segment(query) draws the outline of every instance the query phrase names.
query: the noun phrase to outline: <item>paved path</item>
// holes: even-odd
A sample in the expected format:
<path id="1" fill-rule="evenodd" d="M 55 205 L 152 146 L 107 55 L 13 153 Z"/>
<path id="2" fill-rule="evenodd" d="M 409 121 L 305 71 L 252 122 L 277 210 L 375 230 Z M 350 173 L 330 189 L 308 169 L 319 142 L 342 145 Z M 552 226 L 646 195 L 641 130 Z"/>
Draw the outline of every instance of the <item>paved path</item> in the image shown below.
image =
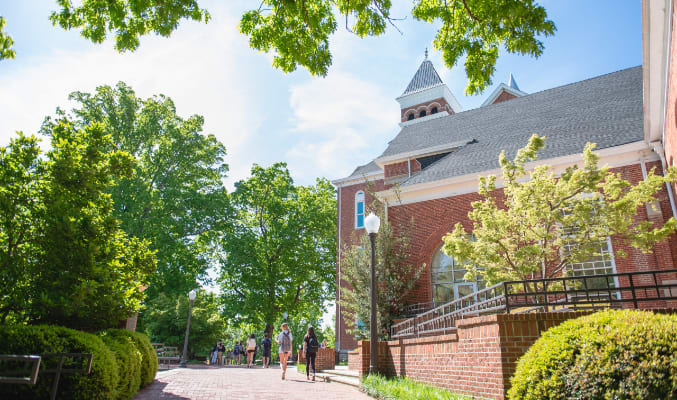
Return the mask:
<path id="1" fill-rule="evenodd" d="M 306 381 L 306 377 L 290 366 L 287 372 L 287 380 L 281 381 L 281 371 L 275 368 L 263 369 L 259 367 L 251 369 L 236 367 L 214 368 L 216 367 L 179 368 L 164 372 L 160 372 L 153 383 L 139 392 L 133 400 L 152 400 L 156 399 L 177 400 L 189 399 L 194 400 L 313 400 L 374 400 L 356 388 L 338 383 L 331 383 Z"/>

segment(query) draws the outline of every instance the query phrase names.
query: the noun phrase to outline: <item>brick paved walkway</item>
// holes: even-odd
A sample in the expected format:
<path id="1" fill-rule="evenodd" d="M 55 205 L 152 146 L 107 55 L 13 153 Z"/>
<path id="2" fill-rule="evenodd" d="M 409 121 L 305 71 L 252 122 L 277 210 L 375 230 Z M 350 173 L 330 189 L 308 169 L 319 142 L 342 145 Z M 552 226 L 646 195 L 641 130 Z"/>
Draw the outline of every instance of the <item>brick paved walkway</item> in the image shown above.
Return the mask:
<path id="1" fill-rule="evenodd" d="M 154 382 L 149 386 L 141 390 L 134 399 L 139 400 L 152 400 L 156 399 L 177 400 L 189 399 L 194 400 L 300 400 L 374 400 L 354 387 L 336 383 L 331 383 L 306 381 L 306 376 L 296 372 L 295 367 L 290 367 L 287 372 L 287 380 L 282 382 L 280 369 L 271 369 L 232 367 L 218 368 L 202 367 L 182 369 L 178 368 L 165 372 L 158 373 Z"/>

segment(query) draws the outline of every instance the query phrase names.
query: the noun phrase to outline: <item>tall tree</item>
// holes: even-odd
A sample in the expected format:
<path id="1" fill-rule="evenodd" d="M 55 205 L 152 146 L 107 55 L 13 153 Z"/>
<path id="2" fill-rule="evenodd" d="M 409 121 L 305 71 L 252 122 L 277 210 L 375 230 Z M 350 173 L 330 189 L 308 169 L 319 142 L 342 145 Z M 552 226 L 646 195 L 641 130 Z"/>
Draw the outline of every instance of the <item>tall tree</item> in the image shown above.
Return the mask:
<path id="1" fill-rule="evenodd" d="M 415 18 L 440 26 L 433 47 L 443 52 L 444 63 L 451 69 L 466 54 L 465 68 L 468 79 L 467 94 L 478 94 L 490 85 L 501 45 L 507 52 L 539 57 L 545 48 L 539 36 L 552 36 L 556 29 L 543 7 L 533 0 L 415 0 L 412 13 Z M 382 35 L 389 24 L 399 31 L 391 14 L 392 0 L 261 0 L 257 8 L 243 13 L 239 25 L 240 31 L 248 36 L 251 48 L 273 53 L 273 65 L 285 72 L 291 72 L 301 65 L 314 75 L 326 76 L 332 61 L 328 38 L 338 30 L 338 19 L 345 20 L 345 28 L 359 37 Z M 115 1 L 85 0 L 76 6 L 71 0 L 57 0 L 60 10 L 51 14 L 50 20 L 65 29 L 80 28 L 82 36 L 96 43 L 101 43 L 109 33 L 115 32 L 117 51 L 135 50 L 139 45 L 139 38 L 151 32 L 168 37 L 183 18 L 207 22 L 211 17 L 206 10 L 200 8 L 196 0 L 148 0 L 144 1 L 122 0 Z M 12 41 L 4 42 L 0 26 L 0 51 L 5 47 L 10 55 Z"/>
<path id="2" fill-rule="evenodd" d="M 42 224 L 38 223 L 44 215 L 44 205 L 41 194 L 44 192 L 46 168 L 45 162 L 40 158 L 41 152 L 37 138 L 33 136 L 28 137 L 19 132 L 16 138 L 12 138 L 8 147 L 0 147 L 0 323 L 4 323 L 9 315 L 20 313 L 28 307 L 28 291 L 32 270 L 32 263 L 41 252 L 37 242 Z"/>
<path id="3" fill-rule="evenodd" d="M 598 167 L 599 156 L 593 152 L 595 145 L 588 143 L 583 151 L 583 167 L 571 166 L 560 176 L 556 176 L 548 165 L 540 165 L 528 172 L 525 167 L 526 163 L 537 159 L 537 153 L 545 145 L 545 138 L 534 134 L 527 146 L 519 150 L 511 162 L 502 151 L 499 160 L 502 171 L 503 191 L 497 190 L 496 176 L 481 177 L 478 191 L 484 200 L 473 202 L 469 217 L 473 223 L 472 232 L 468 232 L 458 223 L 452 232 L 444 237 L 444 251 L 458 260 L 469 262 L 467 280 L 482 274 L 489 285 L 506 280 L 524 280 L 545 270 L 546 277 L 562 274 L 568 265 L 600 256 L 600 244 L 612 235 L 645 252 L 650 250 L 652 245 L 673 233 L 677 227 L 677 222 L 673 217 L 661 225 L 637 218 L 638 208 L 647 204 L 655 208 L 656 195 L 666 183 L 675 181 L 677 170 L 670 166 L 665 177 L 650 171 L 645 179 L 633 186 L 608 167 Z M 617 249 L 615 255 L 623 257 L 625 253 Z"/>
<path id="4" fill-rule="evenodd" d="M 116 326 L 120 321 L 139 309 L 143 295 L 140 289 L 147 284 L 146 277 L 155 269 L 155 260 L 145 241 L 128 236 L 120 229 L 114 216 L 111 196 L 106 192 L 116 180 L 133 175 L 134 160 L 125 152 L 111 150 L 111 139 L 98 123 L 78 129 L 66 124 L 56 124 L 48 132 L 53 144 L 45 160 L 40 160 L 36 139 L 21 136 L 0 152 L 0 161 L 5 167 L 0 175 L 0 195 L 1 215 L 0 252 L 3 264 L 2 285 L 15 284 L 0 297 L 3 321 L 10 311 L 14 322 L 57 324 L 79 329 L 95 329 Z"/>
<path id="5" fill-rule="evenodd" d="M 226 315 L 232 320 L 266 324 L 266 331 L 271 332 L 275 322 L 285 312 L 297 319 L 318 315 L 324 304 L 334 293 L 336 234 L 336 204 L 334 187 L 325 179 L 317 179 L 315 186 L 295 186 L 285 163 L 277 163 L 267 168 L 254 165 L 251 171 L 251 177 L 236 183 L 236 189 L 232 195 L 233 217 L 232 227 L 226 231 L 221 240 L 222 254 L 220 279 Z"/>
<path id="6" fill-rule="evenodd" d="M 196 115 L 184 119 L 179 116 L 171 99 L 161 95 L 146 99 L 138 98 L 130 87 L 120 81 L 114 88 L 107 86 L 98 87 L 94 94 L 74 92 L 68 97 L 80 105 L 69 113 L 57 108 L 57 119 L 66 119 L 77 126 L 86 126 L 92 123 L 101 123 L 112 139 L 111 148 L 126 152 L 136 159 L 136 175 L 118 181 L 109 189 L 114 202 L 114 214 L 121 222 L 122 229 L 130 235 L 149 240 L 158 260 L 157 272 L 151 278 L 147 294 L 152 298 L 162 291 L 171 294 L 184 294 L 207 278 L 206 272 L 210 264 L 210 244 L 227 223 L 228 197 L 223 183 L 228 167 L 224 161 L 225 147 L 212 135 L 202 135 L 203 117 Z M 47 117 L 42 130 L 49 130 L 56 122 Z"/>

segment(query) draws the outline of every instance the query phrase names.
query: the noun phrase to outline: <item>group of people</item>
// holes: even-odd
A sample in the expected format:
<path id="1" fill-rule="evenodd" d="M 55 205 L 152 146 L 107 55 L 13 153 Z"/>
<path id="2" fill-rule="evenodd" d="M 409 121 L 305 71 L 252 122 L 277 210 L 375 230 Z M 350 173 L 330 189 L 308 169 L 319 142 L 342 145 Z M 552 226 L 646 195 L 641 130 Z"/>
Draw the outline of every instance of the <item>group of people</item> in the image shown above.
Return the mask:
<path id="1" fill-rule="evenodd" d="M 211 364 L 224 365 L 224 354 L 227 363 L 240 365 L 243 355 L 247 355 L 247 368 L 252 368 L 255 362 L 257 350 L 262 349 L 262 362 L 263 368 L 269 368 L 271 360 L 272 340 L 269 333 L 266 333 L 264 338 L 259 345 L 254 334 L 249 337 L 244 344 L 237 341 L 232 351 L 226 351 L 226 347 L 220 339 L 213 349 L 210 358 Z M 312 380 L 315 381 L 315 360 L 319 348 L 327 347 L 327 340 L 320 343 L 314 331 L 314 327 L 308 327 L 307 333 L 304 337 L 302 347 L 303 355 L 307 362 L 306 374 L 309 381 L 310 379 L 310 370 L 312 367 Z M 281 324 L 281 332 L 275 337 L 275 341 L 279 346 L 278 350 L 282 375 L 282 381 L 286 379 L 287 362 L 292 355 L 293 348 L 292 343 L 294 339 L 287 323 Z"/>

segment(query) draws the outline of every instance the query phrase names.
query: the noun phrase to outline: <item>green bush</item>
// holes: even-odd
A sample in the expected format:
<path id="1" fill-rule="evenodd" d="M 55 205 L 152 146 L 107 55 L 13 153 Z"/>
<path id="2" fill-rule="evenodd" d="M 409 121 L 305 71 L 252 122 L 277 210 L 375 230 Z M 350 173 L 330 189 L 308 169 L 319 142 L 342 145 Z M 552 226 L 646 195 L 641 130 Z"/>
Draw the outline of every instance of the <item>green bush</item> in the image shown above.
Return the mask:
<path id="1" fill-rule="evenodd" d="M 157 355 L 148 337 L 144 334 L 137 332 L 133 332 L 122 329 L 111 329 L 104 332 L 117 338 L 125 338 L 133 343 L 137 350 L 140 357 L 140 387 L 142 388 L 153 382 L 158 369 L 158 364 Z"/>
<path id="2" fill-rule="evenodd" d="M 511 400 L 558 399 L 677 399 L 677 315 L 655 314 L 651 312 L 630 310 L 614 311 L 609 310 L 567 321 L 543 334 L 519 361 L 508 395 Z"/>
<path id="3" fill-rule="evenodd" d="M 110 399 L 114 396 L 118 380 L 118 368 L 114 355 L 99 337 L 92 334 L 56 326 L 0 326 L 0 354 L 33 354 L 70 352 L 77 353 L 94 353 L 90 375 L 65 374 L 60 377 L 57 398 L 75 400 Z M 0 398 L 35 400 L 48 398 L 54 375 L 41 372 L 35 385 L 16 385 L 0 384 Z M 44 358 L 41 362 L 40 371 L 56 368 L 59 359 L 51 358 Z M 76 364 L 68 360 L 63 366 L 67 368 L 81 368 L 84 363 Z"/>
<path id="4" fill-rule="evenodd" d="M 115 396 L 116 399 L 127 400 L 132 398 L 139 391 L 141 380 L 141 362 L 142 358 L 141 353 L 137 348 L 135 341 L 128 335 L 124 333 L 125 331 L 116 329 L 100 332 L 99 335 L 104 342 L 115 355 L 118 364 L 119 378 Z"/>
<path id="5" fill-rule="evenodd" d="M 424 384 L 412 379 L 406 377 L 390 379 L 377 374 L 370 374 L 363 378 L 361 384 L 361 389 L 369 395 L 378 399 L 393 400 L 470 400 L 470 397 L 462 395 L 455 394 L 440 388 Z"/>

